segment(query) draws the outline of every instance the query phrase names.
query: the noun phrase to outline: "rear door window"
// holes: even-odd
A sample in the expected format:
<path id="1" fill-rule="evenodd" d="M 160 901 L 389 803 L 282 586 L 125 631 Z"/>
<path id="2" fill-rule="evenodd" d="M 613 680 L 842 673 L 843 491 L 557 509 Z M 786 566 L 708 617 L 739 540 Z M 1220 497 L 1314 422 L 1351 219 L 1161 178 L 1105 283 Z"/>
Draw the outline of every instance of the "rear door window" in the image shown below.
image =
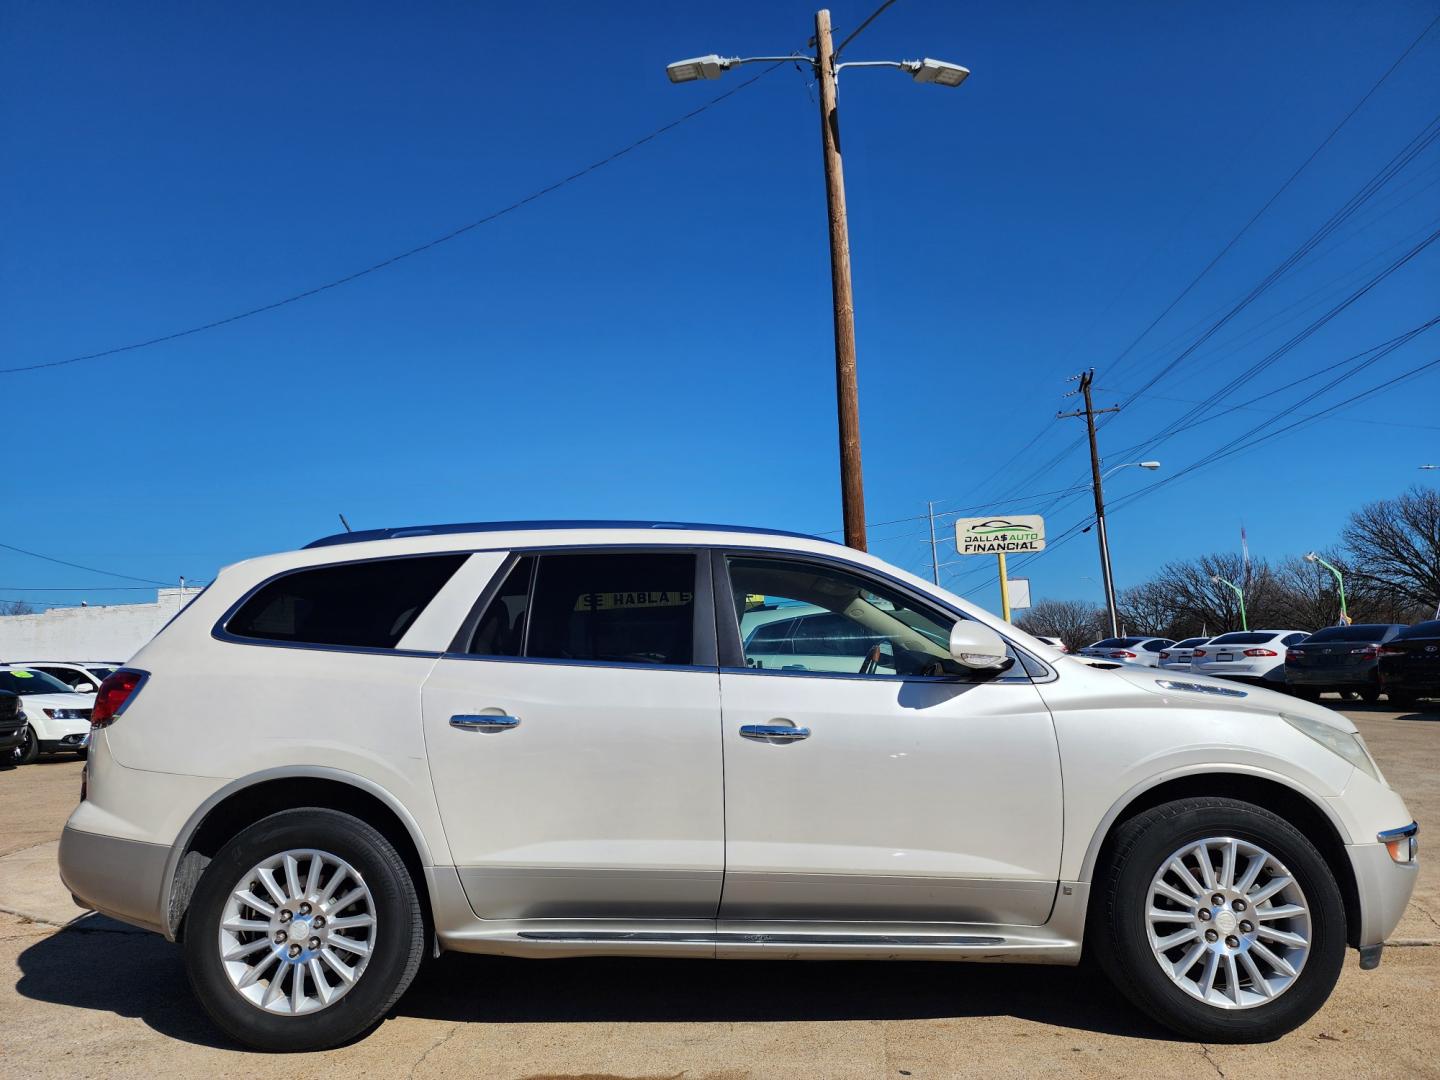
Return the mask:
<path id="1" fill-rule="evenodd" d="M 688 666 L 695 663 L 696 558 L 692 553 L 638 553 L 549 554 L 539 558 L 529 599 L 524 655 L 529 658 L 599 662 Z"/>
<path id="2" fill-rule="evenodd" d="M 344 647 L 394 649 L 410 626 L 468 556 L 464 553 L 387 559 L 329 565 L 289 573 L 268 582 L 243 603 L 225 624 L 226 632 L 237 637 L 287 643 Z"/>

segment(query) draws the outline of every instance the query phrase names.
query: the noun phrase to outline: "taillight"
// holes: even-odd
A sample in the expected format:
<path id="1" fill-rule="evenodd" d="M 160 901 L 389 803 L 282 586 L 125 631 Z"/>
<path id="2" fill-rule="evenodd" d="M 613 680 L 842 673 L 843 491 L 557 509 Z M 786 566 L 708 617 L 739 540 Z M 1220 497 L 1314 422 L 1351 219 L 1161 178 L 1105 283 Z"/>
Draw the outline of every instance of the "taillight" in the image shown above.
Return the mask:
<path id="1" fill-rule="evenodd" d="M 1406 651 L 1403 647 L 1393 646 L 1383 646 L 1378 649 L 1379 655 L 1400 656 L 1405 655 Z"/>
<path id="2" fill-rule="evenodd" d="M 1161 651 L 1159 654 L 1159 658 L 1163 660 L 1166 659 L 1170 659 L 1171 653 L 1167 651 Z"/>
<path id="3" fill-rule="evenodd" d="M 1263 648 L 1245 649 L 1243 655 L 1250 657 L 1263 657 L 1268 656 L 1273 657 L 1279 654 L 1272 650 Z"/>
<path id="4" fill-rule="evenodd" d="M 1354 648 L 1350 650 L 1350 655 L 1362 655 L 1368 658 L 1373 658 L 1379 655 L 1380 650 L 1378 646 L 1372 644 L 1359 648 Z"/>
<path id="5" fill-rule="evenodd" d="M 1285 659 L 1285 663 L 1298 663 L 1303 659 L 1304 655 L 1302 652 L 1296 649 L 1289 649 Z"/>
<path id="6" fill-rule="evenodd" d="M 148 677 L 148 672 L 130 669 L 120 669 L 103 680 L 97 692 L 91 716 L 92 730 L 107 726 L 120 716 Z"/>
<path id="7" fill-rule="evenodd" d="M 1132 652 L 1124 650 L 1114 650 L 1108 654 L 1110 658 L 1120 659 L 1135 658 L 1136 654 Z"/>
<path id="8" fill-rule="evenodd" d="M 1197 648 L 1192 651 L 1192 659 L 1207 656 L 1206 650 L 1202 648 Z"/>

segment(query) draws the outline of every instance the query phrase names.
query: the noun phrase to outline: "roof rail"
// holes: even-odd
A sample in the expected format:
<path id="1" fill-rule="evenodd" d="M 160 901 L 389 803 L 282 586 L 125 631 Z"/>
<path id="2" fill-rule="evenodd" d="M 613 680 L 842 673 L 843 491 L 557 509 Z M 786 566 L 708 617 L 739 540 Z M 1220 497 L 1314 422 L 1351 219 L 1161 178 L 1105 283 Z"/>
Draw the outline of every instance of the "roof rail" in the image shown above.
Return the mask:
<path id="1" fill-rule="evenodd" d="M 831 542 L 811 534 L 776 529 L 703 523 L 631 520 L 520 520 L 514 521 L 452 523 L 396 527 L 346 532 L 322 537 L 305 545 L 305 549 L 353 543 L 420 536 L 513 531 L 599 529 L 639 529 L 705 531 L 782 536 Z"/>

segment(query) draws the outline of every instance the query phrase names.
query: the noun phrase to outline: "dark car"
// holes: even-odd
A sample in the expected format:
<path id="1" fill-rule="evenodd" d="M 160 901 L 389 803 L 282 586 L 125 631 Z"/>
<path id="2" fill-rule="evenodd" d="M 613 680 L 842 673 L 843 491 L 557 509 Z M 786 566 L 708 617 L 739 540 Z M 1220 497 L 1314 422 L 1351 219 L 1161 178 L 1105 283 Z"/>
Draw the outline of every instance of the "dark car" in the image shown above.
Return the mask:
<path id="1" fill-rule="evenodd" d="M 25 741 L 27 724 L 25 716 L 20 707 L 20 696 L 11 692 L 0 690 L 0 765 L 12 764 L 15 759 L 15 752 Z"/>
<path id="2" fill-rule="evenodd" d="M 1298 697 L 1314 701 L 1322 692 L 1357 693 L 1367 703 L 1378 701 L 1381 691 L 1378 669 L 1381 648 L 1406 628 L 1401 624 L 1355 624 L 1329 627 L 1316 632 L 1301 644 L 1290 648 L 1287 653 L 1284 671 L 1287 688 Z"/>
<path id="3" fill-rule="evenodd" d="M 1429 620 L 1403 629 L 1381 648 L 1379 670 L 1381 686 L 1392 704 L 1400 708 L 1412 708 L 1420 697 L 1440 698 L 1440 620 Z"/>

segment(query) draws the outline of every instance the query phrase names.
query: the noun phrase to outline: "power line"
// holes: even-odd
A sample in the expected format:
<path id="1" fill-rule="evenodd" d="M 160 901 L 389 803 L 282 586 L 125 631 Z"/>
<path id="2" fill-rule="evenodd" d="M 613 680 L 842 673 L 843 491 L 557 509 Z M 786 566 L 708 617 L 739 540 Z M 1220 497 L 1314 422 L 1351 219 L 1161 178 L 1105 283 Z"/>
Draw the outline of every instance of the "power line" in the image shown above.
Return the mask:
<path id="1" fill-rule="evenodd" d="M 834 58 L 838 60 L 845 47 L 858 36 L 885 11 L 897 1 L 895 0 L 885 0 L 879 7 L 860 23 L 858 27 L 847 36 L 834 51 Z"/>
<path id="2" fill-rule="evenodd" d="M 102 575 L 167 587 L 176 583 L 155 580 L 86 566 L 7 544 L 0 543 L 0 548 L 53 563 Z"/>
<path id="3" fill-rule="evenodd" d="M 62 359 L 0 369 L 0 375 L 52 368 L 124 353 L 179 339 L 273 311 L 348 284 L 443 244 L 516 211 L 604 167 L 698 116 L 757 82 L 782 65 L 778 62 L 687 113 L 591 164 L 500 209 L 424 243 L 375 263 L 365 268 L 272 302 L 196 326 L 140 341 L 95 352 Z"/>
<path id="4" fill-rule="evenodd" d="M 1437 24 L 1440 20 L 1438 15 L 1420 33 L 1300 165 L 1196 276 L 1116 358 L 1114 363 L 1118 364 L 1174 309 L 1225 256 L 1322 152 L 1354 116 L 1371 98 Z"/>

